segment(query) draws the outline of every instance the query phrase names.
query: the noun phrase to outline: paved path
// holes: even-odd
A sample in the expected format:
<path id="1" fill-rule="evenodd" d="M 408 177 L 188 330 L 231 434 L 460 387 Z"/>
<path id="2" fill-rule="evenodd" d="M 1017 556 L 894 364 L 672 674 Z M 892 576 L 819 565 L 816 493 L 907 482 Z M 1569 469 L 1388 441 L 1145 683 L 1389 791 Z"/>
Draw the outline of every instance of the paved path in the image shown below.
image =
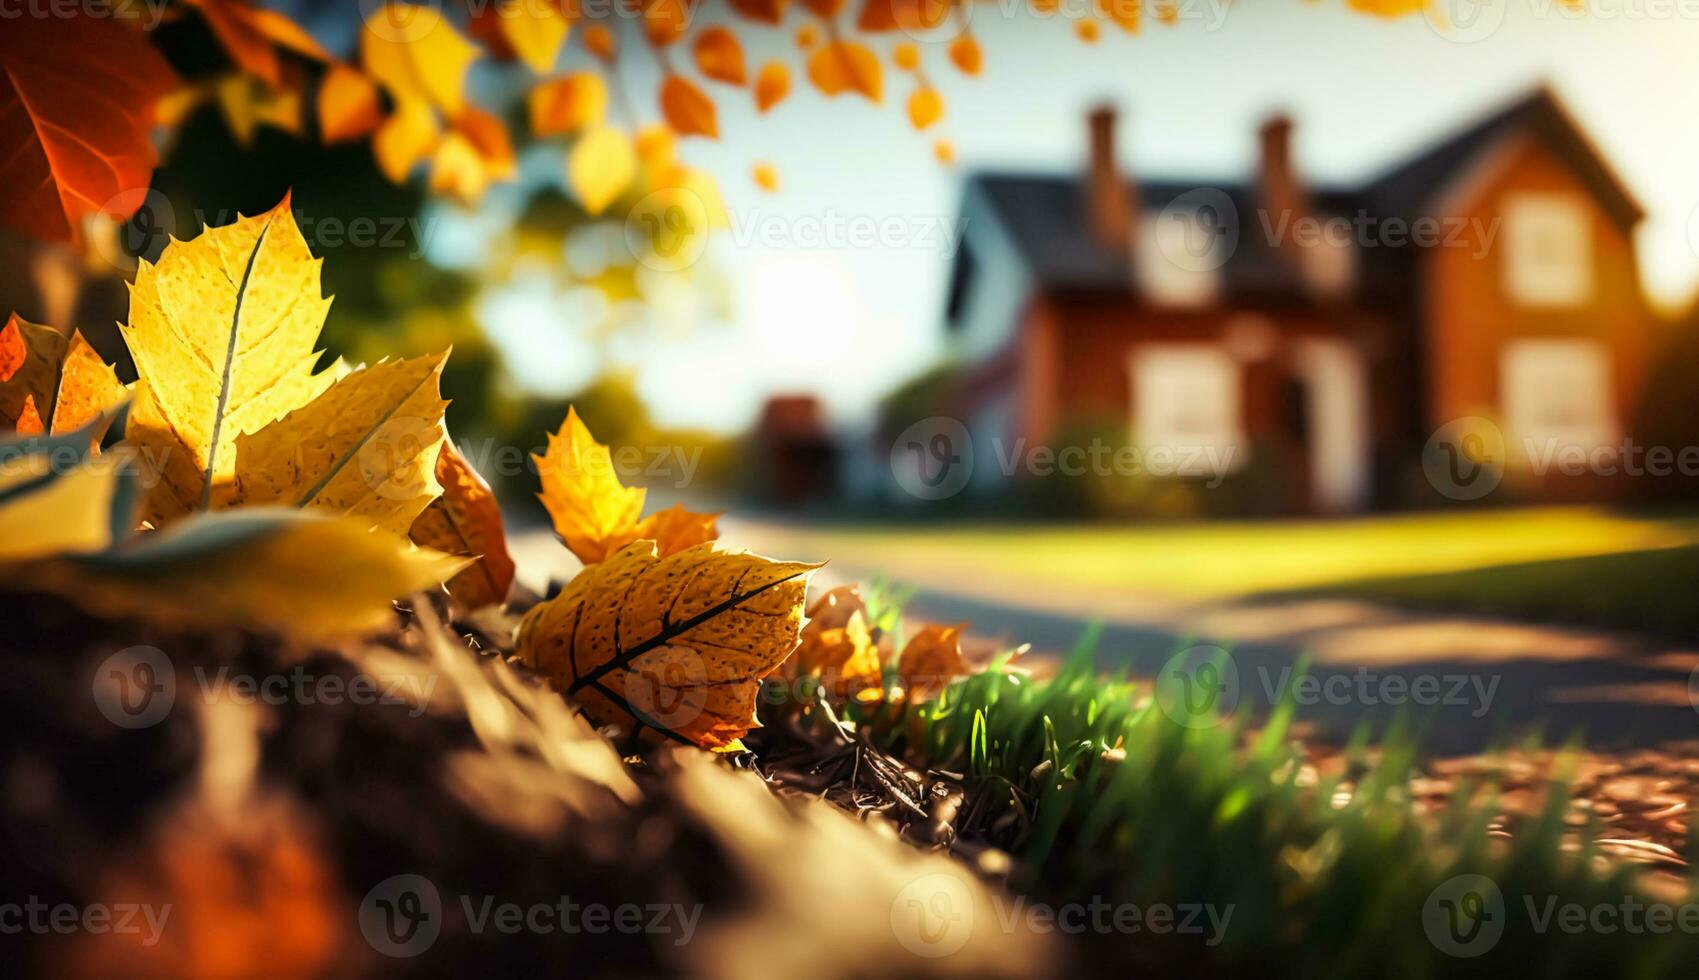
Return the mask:
<path id="1" fill-rule="evenodd" d="M 1050 654 L 1070 650 L 1091 622 L 1103 625 L 1095 658 L 1105 670 L 1126 666 L 1136 677 L 1156 677 L 1171 658 L 1200 643 L 1228 648 L 1239 688 L 1238 710 L 1261 714 L 1286 691 L 1299 703 L 1298 718 L 1330 737 L 1343 738 L 1365 721 L 1378 728 L 1404 712 L 1426 729 L 1424 744 L 1438 753 L 1467 752 L 1537 729 L 1551 743 L 1576 733 L 1595 749 L 1649 746 L 1699 738 L 1699 689 L 1690 695 L 1690 678 L 1699 666 L 1699 648 L 1653 637 L 1396 609 L 1354 600 L 1316 599 L 1270 601 L 1182 602 L 1155 596 L 1043 587 L 988 569 L 855 567 L 833 561 L 819 578 L 825 584 L 886 576 L 918 591 L 906 608 L 912 621 L 973 622 L 973 633 Z M 829 559 L 812 553 L 806 535 L 780 524 L 728 521 L 723 539 L 766 554 L 809 560 Z M 514 542 L 523 580 L 571 574 L 572 561 L 545 531 L 521 536 Z M 1308 681 L 1298 682 L 1292 669 L 1305 653 L 1312 657 Z"/>

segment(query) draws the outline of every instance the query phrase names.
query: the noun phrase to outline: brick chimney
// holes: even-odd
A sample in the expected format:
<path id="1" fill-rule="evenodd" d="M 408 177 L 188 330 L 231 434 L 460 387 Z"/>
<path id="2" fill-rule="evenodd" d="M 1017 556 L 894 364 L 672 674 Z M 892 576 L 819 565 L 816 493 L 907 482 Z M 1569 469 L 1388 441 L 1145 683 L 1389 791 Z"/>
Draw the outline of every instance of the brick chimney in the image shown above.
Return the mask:
<path id="1" fill-rule="evenodd" d="M 1288 228 L 1308 211 L 1307 193 L 1293 166 L 1291 145 L 1294 123 L 1286 114 L 1277 114 L 1264 122 L 1259 130 L 1260 164 L 1258 179 L 1259 198 L 1256 206 L 1268 211 L 1266 226 Z"/>
<path id="2" fill-rule="evenodd" d="M 1105 248 L 1118 253 L 1130 253 L 1132 244 L 1132 229 L 1137 208 L 1136 191 L 1131 181 L 1122 175 L 1117 161 L 1116 138 L 1117 111 L 1111 104 L 1100 104 L 1088 114 L 1090 153 L 1086 177 L 1084 201 L 1087 212 L 1085 216 L 1094 239 Z"/>

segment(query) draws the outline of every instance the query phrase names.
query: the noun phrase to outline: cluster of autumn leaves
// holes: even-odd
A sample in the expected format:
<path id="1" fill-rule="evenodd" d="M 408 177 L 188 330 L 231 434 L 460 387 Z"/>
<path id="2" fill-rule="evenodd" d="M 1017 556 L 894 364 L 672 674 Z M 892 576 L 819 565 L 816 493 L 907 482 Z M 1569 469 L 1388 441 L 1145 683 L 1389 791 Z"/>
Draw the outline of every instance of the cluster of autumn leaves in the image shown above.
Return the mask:
<path id="1" fill-rule="evenodd" d="M 158 262 L 139 267 L 122 333 L 138 376 L 127 386 L 83 338 L 12 317 L 0 333 L 0 426 L 14 436 L 0 450 L 0 580 L 12 587 L 46 588 L 103 612 L 275 629 L 313 640 L 382 622 L 392 597 L 441 584 L 462 607 L 472 610 L 504 604 L 515 576 L 495 495 L 448 439 L 438 382 L 449 352 L 360 366 L 337 362 L 320 371 L 318 341 L 331 302 L 286 198 L 274 209 L 169 245 Z M 884 677 L 891 639 L 870 628 L 856 592 L 838 589 L 818 600 L 804 629 L 805 590 L 816 566 L 717 549 L 717 517 L 676 506 L 645 514 L 646 491 L 621 483 L 608 450 L 571 411 L 538 457 L 542 502 L 560 539 L 585 567 L 559 594 L 532 607 L 516 630 L 514 652 L 603 724 L 725 750 L 756 725 L 756 699 L 769 675 L 817 678 L 829 695 L 860 700 L 931 697 L 963 670 L 959 628 L 928 627 L 917 634 L 897 660 L 896 685 Z M 121 441 L 102 440 L 117 415 L 127 415 Z"/>

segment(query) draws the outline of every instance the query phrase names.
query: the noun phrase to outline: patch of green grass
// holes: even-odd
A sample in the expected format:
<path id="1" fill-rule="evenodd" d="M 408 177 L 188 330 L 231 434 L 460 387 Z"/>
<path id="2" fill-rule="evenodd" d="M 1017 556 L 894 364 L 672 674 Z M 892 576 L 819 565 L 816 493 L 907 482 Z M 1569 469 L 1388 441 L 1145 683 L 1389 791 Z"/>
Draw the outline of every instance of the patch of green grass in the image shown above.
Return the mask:
<path id="1" fill-rule="evenodd" d="M 1207 904 L 1233 910 L 1222 943 L 1209 948 L 1197 937 L 1121 933 L 1079 937 L 1100 956 L 1169 968 L 1191 962 L 1211 973 L 1305 976 L 1662 976 L 1686 971 L 1699 953 L 1699 935 L 1535 929 L 1548 904 L 1620 908 L 1627 896 L 1646 902 L 1634 870 L 1561 851 L 1567 791 L 1559 778 L 1539 819 L 1508 841 L 1489 836 L 1488 824 L 1498 810 L 1492 788 L 1461 783 L 1443 815 L 1419 814 L 1407 789 L 1418 749 L 1411 733 L 1395 731 L 1371 755 L 1361 739 L 1352 744 L 1351 793 L 1344 797 L 1339 777 L 1316 779 L 1288 735 L 1292 708 L 1281 706 L 1260 733 L 1247 733 L 1236 719 L 1203 718 L 1181 725 L 1125 676 L 1098 675 L 1088 638 L 1057 675 L 1037 681 L 998 668 L 958 681 L 934 704 L 911 707 L 903 723 L 886 728 L 889 747 L 918 765 L 964 773 L 970 790 L 959 826 L 1015 853 L 1023 870 L 1014 885 L 1037 902 L 1062 903 Z M 1444 884 L 1465 873 L 1487 876 L 1503 896 L 1502 937 L 1479 957 L 1458 960 L 1439 950 L 1424 927 L 1424 913 L 1446 915 Z"/>
<path id="2" fill-rule="evenodd" d="M 1521 618 L 1664 632 L 1684 636 L 1699 636 L 1699 606 L 1692 601 L 1693 583 L 1699 580 L 1699 547 L 1689 546 L 1506 565 L 1434 574 L 1372 578 L 1320 587 L 1317 592 L 1420 607 L 1513 616 Z"/>

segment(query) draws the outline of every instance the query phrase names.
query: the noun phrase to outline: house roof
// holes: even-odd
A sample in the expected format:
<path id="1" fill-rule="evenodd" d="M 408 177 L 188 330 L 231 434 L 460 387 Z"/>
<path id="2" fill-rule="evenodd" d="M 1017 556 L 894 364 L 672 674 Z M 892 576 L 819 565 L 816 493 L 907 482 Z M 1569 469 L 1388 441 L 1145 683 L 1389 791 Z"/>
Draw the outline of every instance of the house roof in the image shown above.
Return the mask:
<path id="1" fill-rule="evenodd" d="M 1375 218 L 1402 217 L 1409 220 L 1427 213 L 1462 172 L 1507 137 L 1527 131 L 1545 140 L 1594 191 L 1608 215 L 1630 227 L 1643 215 L 1637 203 L 1570 116 L 1544 87 L 1475 123 L 1422 154 L 1354 187 L 1308 187 L 1312 207 L 1318 216 L 1354 216 L 1365 210 Z M 980 199 L 997 217 L 1041 285 L 1052 290 L 1131 290 L 1134 284 L 1131 263 L 1096 240 L 1084 219 L 1083 185 L 1077 176 L 981 172 L 968 178 L 967 200 Z M 1241 300 L 1302 298 L 1308 294 L 1297 267 L 1279 254 L 1258 226 L 1239 228 L 1238 244 L 1221 270 L 1223 290 Z M 1142 209 L 1159 211 L 1186 194 L 1190 200 L 1223 194 L 1242 221 L 1259 222 L 1254 182 L 1140 178 L 1135 185 Z M 1359 290 L 1375 288 L 1379 275 L 1390 271 L 1383 255 L 1361 265 Z"/>

